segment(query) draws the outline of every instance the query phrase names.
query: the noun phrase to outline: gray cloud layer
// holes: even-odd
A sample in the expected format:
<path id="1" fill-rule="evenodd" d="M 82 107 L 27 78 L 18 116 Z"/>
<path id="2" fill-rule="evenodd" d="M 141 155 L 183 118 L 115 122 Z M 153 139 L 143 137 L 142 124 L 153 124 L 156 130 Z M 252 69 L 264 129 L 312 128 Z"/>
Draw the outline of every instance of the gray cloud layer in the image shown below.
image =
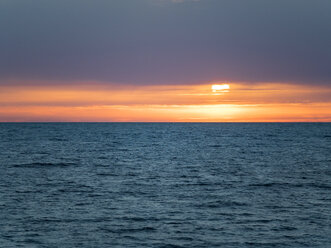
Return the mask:
<path id="1" fill-rule="evenodd" d="M 251 81 L 278 81 L 304 83 L 331 84 L 331 0 L 209 0 L 193 1 L 137 0 L 3 0 L 0 3 L 0 81 L 4 82 L 10 78 L 22 80 L 92 80 L 122 83 L 145 84 L 193 83 L 212 80 Z"/>

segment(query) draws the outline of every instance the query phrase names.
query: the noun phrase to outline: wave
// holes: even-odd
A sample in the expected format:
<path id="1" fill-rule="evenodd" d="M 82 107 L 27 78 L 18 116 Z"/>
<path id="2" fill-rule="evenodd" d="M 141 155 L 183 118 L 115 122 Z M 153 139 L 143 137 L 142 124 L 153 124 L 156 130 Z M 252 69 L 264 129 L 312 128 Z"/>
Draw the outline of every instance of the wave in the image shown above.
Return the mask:
<path id="1" fill-rule="evenodd" d="M 13 167 L 26 168 L 31 168 L 48 167 L 66 167 L 70 166 L 79 165 L 76 163 L 72 163 L 68 162 L 66 163 L 62 162 L 58 163 L 52 163 L 44 162 L 46 163 L 40 162 L 32 162 L 34 163 L 17 164 L 13 165 Z"/>
<path id="2" fill-rule="evenodd" d="M 156 228 L 145 226 L 146 227 L 132 228 L 100 228 L 101 231 L 103 231 L 111 233 L 120 233 L 118 234 L 126 233 L 143 232 L 152 232 L 156 231 Z"/>

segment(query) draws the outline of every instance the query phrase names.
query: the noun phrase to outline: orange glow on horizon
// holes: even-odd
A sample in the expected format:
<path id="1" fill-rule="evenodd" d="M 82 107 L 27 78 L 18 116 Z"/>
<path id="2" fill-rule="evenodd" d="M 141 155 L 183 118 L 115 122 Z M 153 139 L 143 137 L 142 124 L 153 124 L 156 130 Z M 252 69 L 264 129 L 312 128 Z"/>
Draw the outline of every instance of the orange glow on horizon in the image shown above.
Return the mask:
<path id="1" fill-rule="evenodd" d="M 325 87 L 316 87 L 287 84 L 261 84 L 251 85 L 236 83 L 231 83 L 231 92 L 228 84 L 181 85 L 173 86 L 169 85 L 157 86 L 127 86 L 98 84 L 87 86 L 74 85 L 44 86 L 0 86 L 0 121 L 117 121 L 186 122 L 235 122 L 242 121 L 246 122 L 291 121 L 331 121 L 331 90 Z"/>

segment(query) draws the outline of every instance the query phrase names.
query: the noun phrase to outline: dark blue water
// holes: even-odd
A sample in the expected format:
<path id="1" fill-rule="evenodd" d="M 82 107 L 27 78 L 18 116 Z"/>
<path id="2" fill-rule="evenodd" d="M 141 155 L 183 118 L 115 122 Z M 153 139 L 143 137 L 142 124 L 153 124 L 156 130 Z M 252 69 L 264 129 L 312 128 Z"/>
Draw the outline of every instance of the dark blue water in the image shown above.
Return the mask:
<path id="1" fill-rule="evenodd" d="M 331 247 L 331 124 L 279 124 L 275 123 L 265 124 L 173 124 L 169 123 L 157 124 L 112 123 L 12 124 L 2 123 L 0 127 L 0 247 L 226 247 Z"/>

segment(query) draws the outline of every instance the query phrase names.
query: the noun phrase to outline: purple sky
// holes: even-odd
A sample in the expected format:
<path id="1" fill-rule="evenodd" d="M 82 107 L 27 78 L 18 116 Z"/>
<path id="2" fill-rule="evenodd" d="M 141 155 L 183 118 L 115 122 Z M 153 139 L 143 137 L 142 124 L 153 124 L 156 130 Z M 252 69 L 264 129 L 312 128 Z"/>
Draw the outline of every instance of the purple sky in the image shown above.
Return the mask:
<path id="1" fill-rule="evenodd" d="M 182 1 L 160 0 L 58 0 L 54 1 L 38 0 L 1 0 L 0 5 L 0 84 L 6 84 L 10 78 L 20 81 L 31 81 L 36 80 L 45 82 L 98 81 L 125 84 L 189 84 L 220 80 L 252 82 L 292 82 L 302 84 L 316 84 L 331 85 L 331 0 L 187 0 Z"/>

